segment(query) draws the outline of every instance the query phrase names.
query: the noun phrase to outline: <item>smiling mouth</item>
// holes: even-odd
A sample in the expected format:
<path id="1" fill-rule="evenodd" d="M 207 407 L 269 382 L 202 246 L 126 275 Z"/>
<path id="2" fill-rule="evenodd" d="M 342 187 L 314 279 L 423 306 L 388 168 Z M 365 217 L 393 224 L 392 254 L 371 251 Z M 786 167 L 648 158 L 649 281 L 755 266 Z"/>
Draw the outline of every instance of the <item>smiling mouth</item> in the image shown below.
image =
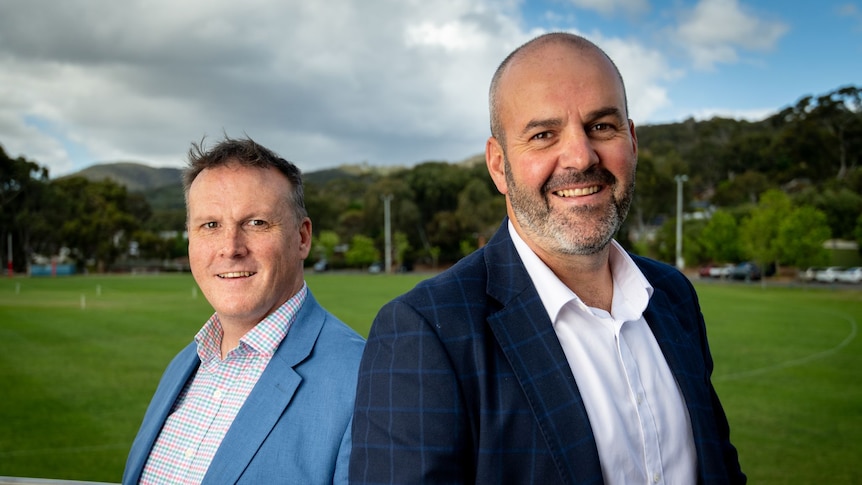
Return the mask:
<path id="1" fill-rule="evenodd" d="M 217 274 L 218 277 L 222 279 L 231 279 L 238 278 L 249 277 L 257 273 L 254 272 L 230 272 L 228 273 Z"/>
<path id="2" fill-rule="evenodd" d="M 590 195 L 597 193 L 601 190 L 601 186 L 591 186 L 589 187 L 573 189 L 567 189 L 555 191 L 553 193 L 558 196 L 563 197 L 578 197 Z"/>

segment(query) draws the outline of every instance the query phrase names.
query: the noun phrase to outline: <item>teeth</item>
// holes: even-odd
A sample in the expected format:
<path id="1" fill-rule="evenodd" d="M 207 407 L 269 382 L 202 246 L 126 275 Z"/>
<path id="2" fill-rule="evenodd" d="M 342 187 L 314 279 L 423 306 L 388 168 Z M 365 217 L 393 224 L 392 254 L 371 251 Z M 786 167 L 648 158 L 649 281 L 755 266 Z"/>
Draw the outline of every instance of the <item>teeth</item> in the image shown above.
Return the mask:
<path id="1" fill-rule="evenodd" d="M 590 195 L 595 193 L 600 190 L 600 186 L 593 186 L 591 187 L 582 188 L 576 189 L 571 189 L 561 190 L 554 193 L 557 195 L 563 197 L 576 197 Z"/>
<path id="2" fill-rule="evenodd" d="M 217 275 L 221 278 L 233 278 L 246 277 L 250 276 L 254 274 L 253 272 L 228 272 L 230 273 L 225 273 Z"/>

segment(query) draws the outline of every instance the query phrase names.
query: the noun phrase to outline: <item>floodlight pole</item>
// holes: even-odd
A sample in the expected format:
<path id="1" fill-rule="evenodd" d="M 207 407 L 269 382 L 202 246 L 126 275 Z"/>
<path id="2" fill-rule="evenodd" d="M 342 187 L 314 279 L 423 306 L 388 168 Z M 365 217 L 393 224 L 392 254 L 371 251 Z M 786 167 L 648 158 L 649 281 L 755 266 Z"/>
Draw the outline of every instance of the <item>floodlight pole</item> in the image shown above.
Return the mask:
<path id="1" fill-rule="evenodd" d="M 11 231 L 9 232 L 7 239 L 8 242 L 7 245 L 8 277 L 12 278 L 13 274 L 13 258 L 12 241 L 13 237 Z"/>
<path id="2" fill-rule="evenodd" d="M 380 196 L 384 203 L 384 226 L 385 248 L 385 273 L 388 274 L 391 272 L 392 260 L 391 226 L 390 207 L 390 203 L 393 197 L 392 193 Z"/>
<path id="3" fill-rule="evenodd" d="M 677 206 L 676 229 L 676 267 L 681 270 L 684 269 L 685 263 L 682 253 L 683 233 L 683 183 L 689 179 L 686 175 L 676 175 L 674 178 L 677 184 Z"/>

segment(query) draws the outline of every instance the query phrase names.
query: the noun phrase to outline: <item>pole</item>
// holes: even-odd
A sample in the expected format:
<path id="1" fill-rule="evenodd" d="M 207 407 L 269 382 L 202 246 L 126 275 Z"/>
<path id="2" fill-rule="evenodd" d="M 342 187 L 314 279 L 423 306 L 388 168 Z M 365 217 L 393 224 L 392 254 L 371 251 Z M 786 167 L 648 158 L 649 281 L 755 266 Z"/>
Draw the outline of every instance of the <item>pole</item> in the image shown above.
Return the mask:
<path id="1" fill-rule="evenodd" d="M 393 197 L 390 193 L 381 197 L 384 203 L 384 226 L 385 248 L 385 274 L 390 274 L 392 264 L 391 231 L 390 203 Z"/>
<path id="2" fill-rule="evenodd" d="M 7 247 L 8 277 L 13 277 L 13 261 L 12 240 L 13 238 L 11 232 L 8 235 L 7 242 L 8 240 Z"/>
<path id="3" fill-rule="evenodd" d="M 676 233 L 676 267 L 681 270 L 684 269 L 685 263 L 682 253 L 683 235 L 683 183 L 689 179 L 686 175 L 677 175 L 674 177 L 677 184 L 677 200 Z"/>

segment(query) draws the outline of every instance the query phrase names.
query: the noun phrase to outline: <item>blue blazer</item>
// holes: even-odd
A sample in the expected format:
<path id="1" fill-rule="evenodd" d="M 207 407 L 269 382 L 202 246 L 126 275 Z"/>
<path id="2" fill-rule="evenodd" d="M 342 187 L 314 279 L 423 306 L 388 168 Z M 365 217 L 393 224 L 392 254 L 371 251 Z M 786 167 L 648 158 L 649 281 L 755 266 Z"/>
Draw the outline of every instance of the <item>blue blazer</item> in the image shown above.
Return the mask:
<path id="1" fill-rule="evenodd" d="M 318 304 L 309 291 L 307 298 L 290 329 L 239 412 L 216 453 L 202 484 L 302 484 L 347 483 L 347 468 L 351 446 L 350 428 L 357 371 L 364 343 L 361 337 Z M 151 449 L 178 395 L 201 363 L 193 342 L 177 355 L 164 373 L 134 441 L 127 461 L 122 484 L 137 484 Z"/>
<path id="2" fill-rule="evenodd" d="M 353 448 L 350 464 L 350 482 L 366 484 L 417 483 L 552 484 L 601 484 L 603 480 L 595 439 L 579 390 L 546 311 L 514 247 L 505 222 L 487 245 L 436 277 L 426 281 L 384 306 L 374 321 L 360 367 L 353 428 Z M 644 315 L 681 389 L 690 415 L 697 455 L 700 484 L 745 483 L 734 447 L 730 444 L 728 423 L 710 380 L 713 367 L 700 308 L 692 285 L 682 274 L 668 265 L 632 256 L 655 290 Z"/>

